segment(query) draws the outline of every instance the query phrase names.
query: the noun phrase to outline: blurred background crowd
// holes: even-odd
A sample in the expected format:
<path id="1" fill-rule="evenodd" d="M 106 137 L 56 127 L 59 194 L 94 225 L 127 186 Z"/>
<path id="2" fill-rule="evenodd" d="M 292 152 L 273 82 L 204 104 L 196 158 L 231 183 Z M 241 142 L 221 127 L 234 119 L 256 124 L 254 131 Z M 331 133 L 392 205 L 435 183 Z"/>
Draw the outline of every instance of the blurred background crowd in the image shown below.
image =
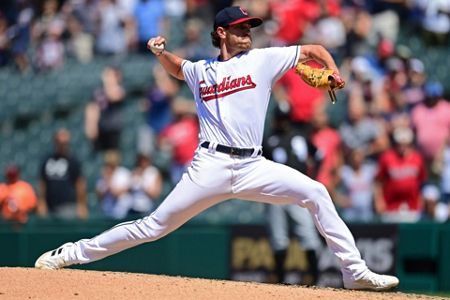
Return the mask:
<path id="1" fill-rule="evenodd" d="M 180 56 L 193 61 L 218 55 L 210 40 L 213 16 L 222 8 L 234 4 L 247 8 L 251 15 L 264 19 L 264 24 L 253 30 L 254 48 L 317 43 L 325 46 L 334 56 L 347 83 L 345 89 L 338 92 L 338 102 L 332 106 L 325 91 L 309 88 L 291 69 L 275 84 L 265 130 L 264 154 L 274 160 L 297 168 L 325 184 L 330 192 L 342 217 L 349 222 L 416 222 L 420 220 L 447 221 L 449 214 L 450 187 L 450 86 L 447 79 L 450 41 L 450 0 L 260 0 L 250 1 L 158 0 L 2 0 L 0 6 L 0 165 L 4 175 L 0 180 L 1 218 L 25 223 L 30 216 L 81 219 L 100 217 L 122 219 L 144 215 L 152 211 L 178 181 L 190 162 L 198 143 L 198 127 L 193 100 L 186 85 L 166 74 L 146 47 L 147 39 L 160 34 L 168 38 L 167 48 Z M 227 216 L 237 222 L 250 222 L 264 215 L 263 205 L 232 202 L 210 210 L 202 216 L 207 220 L 216 221 Z"/>

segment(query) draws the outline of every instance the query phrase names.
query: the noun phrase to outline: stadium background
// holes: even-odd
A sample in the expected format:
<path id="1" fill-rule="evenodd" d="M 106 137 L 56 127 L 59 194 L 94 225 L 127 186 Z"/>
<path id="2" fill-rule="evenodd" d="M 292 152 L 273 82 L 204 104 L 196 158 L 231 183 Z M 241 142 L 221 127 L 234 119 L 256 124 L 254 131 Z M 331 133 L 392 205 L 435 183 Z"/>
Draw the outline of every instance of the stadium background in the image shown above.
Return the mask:
<path id="1" fill-rule="evenodd" d="M 106 66 L 115 65 L 123 71 L 124 87 L 127 93 L 122 110 L 124 120 L 120 144 L 123 165 L 132 168 L 137 151 L 138 129 L 146 123 L 145 114 L 141 109 L 141 100 L 154 82 L 153 66 L 157 63 L 151 54 L 140 51 L 138 43 L 119 53 L 105 55 L 95 50 L 92 60 L 81 62 L 68 51 L 64 52 L 63 62 L 53 67 L 41 68 L 37 63 L 38 44 L 29 39 L 24 54 L 28 61 L 28 67 L 15 63 L 14 38 L 18 23 L 17 12 L 24 7 L 31 7 L 36 11 L 29 23 L 30 28 L 39 17 L 40 7 L 44 1 L 3 1 L 0 7 L 3 17 L 7 19 L 7 36 L 13 41 L 2 51 L 3 65 L 0 69 L 0 171 L 13 162 L 21 168 L 21 177 L 38 190 L 39 168 L 42 158 L 51 148 L 53 134 L 56 129 L 62 127 L 68 128 L 72 135 L 71 147 L 81 162 L 87 182 L 89 216 L 87 220 L 64 220 L 38 217 L 32 213 L 26 225 L 2 220 L 0 237 L 3 255 L 0 265 L 17 266 L 31 266 L 36 256 L 42 251 L 66 241 L 93 235 L 115 223 L 102 214 L 94 189 L 102 167 L 102 155 L 93 153 L 91 145 L 84 133 L 85 106 L 91 101 L 94 89 L 101 84 L 101 73 Z M 88 267 L 101 269 L 195 276 L 214 278 L 232 278 L 237 272 L 233 260 L 236 256 L 234 245 L 242 238 L 249 238 L 250 243 L 261 243 L 263 253 L 267 242 L 264 232 L 264 205 L 232 200 L 207 210 L 170 237 L 156 243 L 140 247 Z M 447 225 L 428 220 L 412 224 L 395 224 L 388 230 L 383 229 L 383 225 L 375 220 L 369 224 L 351 224 L 352 231 L 361 233 L 376 232 L 367 239 L 375 244 L 391 239 L 393 247 L 388 249 L 392 256 L 392 272 L 400 276 L 402 290 L 439 291 L 450 291 L 449 273 L 450 229 Z M 387 1 L 377 1 L 364 5 L 363 1 L 329 1 L 331 5 L 355 7 L 366 10 L 372 15 L 391 9 L 401 18 L 394 46 L 398 49 L 404 49 L 423 62 L 427 79 L 442 82 L 444 89 L 444 98 L 449 99 L 450 87 L 447 79 L 448 39 L 439 44 L 429 44 L 417 28 L 404 4 L 392 4 Z M 194 18 L 203 20 L 198 48 L 209 49 L 209 32 L 211 15 L 230 1 L 166 1 L 166 28 L 161 30 L 169 39 L 169 50 L 183 49 L 187 21 Z M 270 271 L 270 254 L 250 253 L 248 257 L 261 257 L 262 265 L 247 263 L 240 267 L 245 271 L 254 268 L 261 273 L 237 275 L 236 279 L 268 280 L 264 272 Z M 332 126 L 338 127 L 346 114 L 347 93 L 340 93 L 338 104 L 328 108 Z M 164 189 L 161 200 L 173 185 L 169 177 L 170 162 L 163 153 L 156 151 L 153 159 L 164 175 Z M 270 1 L 256 1 L 252 4 L 245 1 L 238 1 L 258 15 L 258 6 L 265 7 Z M 59 2 L 58 7 L 61 13 L 64 5 L 73 2 L 74 6 L 85 1 L 66 1 Z M 182 85 L 179 95 L 189 99 L 189 91 Z M 343 63 L 342 51 L 334 51 L 338 62 Z M 303 1 L 304 7 L 314 6 L 315 1 Z M 61 41 L 65 46 L 70 38 L 61 34 Z M 268 114 L 274 110 L 273 100 Z M 376 52 L 375 44 L 371 51 Z M 269 260 L 266 266 L 263 260 Z"/>

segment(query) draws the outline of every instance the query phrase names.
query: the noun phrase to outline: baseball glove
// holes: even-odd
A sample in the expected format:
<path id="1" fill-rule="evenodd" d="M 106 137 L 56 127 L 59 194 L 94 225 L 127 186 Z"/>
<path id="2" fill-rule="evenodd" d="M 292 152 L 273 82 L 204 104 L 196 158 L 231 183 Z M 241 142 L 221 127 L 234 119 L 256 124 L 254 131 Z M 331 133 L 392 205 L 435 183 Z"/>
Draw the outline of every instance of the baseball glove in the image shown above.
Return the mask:
<path id="1" fill-rule="evenodd" d="M 325 68 L 320 69 L 311 67 L 307 65 L 299 62 L 296 66 L 296 73 L 301 77 L 304 82 L 313 87 L 327 90 L 333 104 L 336 102 L 336 97 L 335 90 L 343 88 L 345 84 L 344 80 L 333 70 Z"/>

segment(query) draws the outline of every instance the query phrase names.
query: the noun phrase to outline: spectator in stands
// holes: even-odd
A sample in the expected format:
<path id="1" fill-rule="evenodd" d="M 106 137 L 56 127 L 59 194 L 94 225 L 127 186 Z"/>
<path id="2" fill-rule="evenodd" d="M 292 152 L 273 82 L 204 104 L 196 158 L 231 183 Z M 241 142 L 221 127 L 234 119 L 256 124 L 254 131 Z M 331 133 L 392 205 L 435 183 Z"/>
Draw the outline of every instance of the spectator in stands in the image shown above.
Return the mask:
<path id="1" fill-rule="evenodd" d="M 350 6 L 343 9 L 342 16 L 343 23 L 346 29 L 347 33 L 344 54 L 345 57 L 353 57 L 362 55 L 366 55 L 367 53 L 371 53 L 372 47 L 369 38 L 371 33 L 372 25 L 372 17 L 367 10 L 363 9 L 358 6 Z"/>
<path id="2" fill-rule="evenodd" d="M 185 18 L 187 19 L 192 18 L 198 18 L 202 19 L 207 20 L 211 18 L 211 6 L 210 1 L 200 0 L 190 0 L 188 1 L 184 1 L 186 4 Z M 224 0 L 227 1 L 229 0 Z"/>
<path id="3" fill-rule="evenodd" d="M 429 220 L 434 220 L 440 222 L 445 222 L 448 217 L 449 209 L 448 205 L 440 201 L 441 197 L 441 193 L 437 185 L 431 184 L 426 184 L 422 189 L 421 194 L 423 202 L 423 207 L 424 205 L 422 219 Z"/>
<path id="4" fill-rule="evenodd" d="M 27 72 L 29 64 L 26 54 L 29 45 L 30 33 L 30 26 L 34 13 L 28 0 L 20 0 L 4 4 L 6 7 L 0 7 L 0 67 L 8 65 L 12 61 L 14 61 L 16 66 L 20 72 Z"/>
<path id="5" fill-rule="evenodd" d="M 424 87 L 426 80 L 425 68 L 423 63 L 420 59 L 416 58 L 411 58 L 406 61 L 407 63 L 407 83 L 403 91 L 406 102 L 408 106 L 408 110 L 411 111 L 413 107 L 420 103 L 424 100 L 425 96 Z"/>
<path id="6" fill-rule="evenodd" d="M 406 1 L 404 0 L 397 1 L 385 0 L 365 0 L 365 2 L 369 12 L 372 16 L 372 23 L 371 38 L 375 40 L 377 39 L 377 36 L 381 36 L 394 42 L 397 40 L 398 32 L 399 34 L 400 19 L 402 16 L 407 15 Z"/>
<path id="7" fill-rule="evenodd" d="M 387 73 L 383 80 L 383 84 L 377 93 L 376 102 L 376 113 L 384 120 L 385 128 L 388 133 L 392 131 L 392 129 L 401 126 L 411 127 L 411 124 L 409 106 L 404 93 L 408 79 L 405 67 L 402 60 L 396 57 L 391 57 L 386 63 Z"/>
<path id="8" fill-rule="evenodd" d="M 169 125 L 173 121 L 173 117 L 171 107 L 171 103 L 180 90 L 180 86 L 178 82 L 171 77 L 158 63 L 153 68 L 153 72 L 154 83 L 152 83 L 146 95 L 146 97 L 142 102 L 142 109 L 145 114 L 145 124 L 139 129 L 138 136 L 138 143 L 137 148 L 140 153 L 153 154 L 157 145 L 157 138 L 163 129 Z"/>
<path id="9" fill-rule="evenodd" d="M 166 0 L 164 1 L 166 13 L 171 25 L 176 23 L 183 22 L 184 19 L 186 15 L 188 2 L 184 0 Z M 222 2 L 225 0 L 220 0 L 218 1 Z M 231 0 L 226 0 L 229 1 Z"/>
<path id="10" fill-rule="evenodd" d="M 143 154 L 137 154 L 135 166 L 132 171 L 131 184 L 131 193 L 133 200 L 129 213 L 141 215 L 148 215 L 155 206 L 156 201 L 158 201 L 162 191 L 162 177 L 158 169 L 152 163 L 150 156 Z"/>
<path id="11" fill-rule="evenodd" d="M 69 16 L 67 22 L 67 26 L 69 37 L 67 47 L 68 53 L 77 59 L 80 63 L 87 63 L 91 61 L 93 57 L 93 47 L 94 41 L 93 36 L 88 33 L 84 31 L 80 19 L 74 14 Z"/>
<path id="12" fill-rule="evenodd" d="M 386 115 L 402 110 L 406 108 L 404 96 L 403 91 L 407 83 L 407 75 L 405 66 L 403 62 L 400 58 L 394 56 L 386 60 L 385 66 L 386 74 L 384 75 L 382 80 L 383 82 L 378 92 L 377 99 L 376 98 L 377 103 L 378 113 Z"/>
<path id="13" fill-rule="evenodd" d="M 336 130 L 329 125 L 328 118 L 326 111 L 326 103 L 319 105 L 315 108 L 312 121 L 313 125 L 312 140 L 313 144 L 319 149 L 324 156 L 322 162 L 318 171 L 316 180 L 317 180 L 326 186 L 330 193 L 334 193 L 336 180 L 337 172 L 342 162 L 341 139 L 337 130 Z"/>
<path id="14" fill-rule="evenodd" d="M 29 213 L 35 209 L 37 201 L 37 198 L 33 188 L 28 182 L 21 180 L 19 168 L 15 165 L 8 165 L 5 170 L 6 183 L 0 183 L 0 203 L 1 215 L 4 220 L 15 221 L 21 223 L 27 223 Z"/>
<path id="15" fill-rule="evenodd" d="M 62 33 L 65 29 L 65 22 L 63 17 L 59 10 L 59 5 L 58 0 L 43 0 L 41 6 L 36 19 L 32 26 L 31 30 L 31 35 L 33 44 L 39 44 L 42 39 L 49 33 L 51 25 L 52 26 L 59 29 Z"/>
<path id="16" fill-rule="evenodd" d="M 96 188 L 97 195 L 100 201 L 102 212 L 108 217 L 116 219 L 122 219 L 126 217 L 129 211 L 132 206 L 133 200 L 131 193 L 132 183 L 132 174 L 128 168 L 120 165 L 121 158 L 119 152 L 112 150 L 104 152 L 104 163 L 101 176 L 97 181 Z"/>
<path id="17" fill-rule="evenodd" d="M 311 123 L 314 113 L 318 106 L 324 105 L 325 98 L 324 91 L 311 87 L 301 80 L 300 80 L 294 69 L 288 71 L 278 80 L 273 89 L 273 93 L 276 100 L 283 105 L 287 105 L 290 107 L 289 112 L 290 119 L 293 124 L 293 129 L 304 130 L 311 127 Z"/>
<path id="18" fill-rule="evenodd" d="M 267 205 L 266 208 L 268 230 L 271 246 L 274 252 L 275 262 L 275 272 L 277 276 L 277 282 L 282 283 L 286 281 L 286 276 L 285 263 L 288 252 L 290 237 L 290 228 L 292 228 L 293 235 L 298 238 L 302 248 L 304 249 L 307 261 L 307 267 L 302 277 L 302 284 L 315 285 L 318 279 L 318 261 L 317 254 L 321 247 L 321 241 L 313 221 L 307 210 L 297 205 Z M 309 136 L 298 131 L 291 130 L 291 125 L 288 106 L 277 105 L 272 122 L 273 126 L 273 131 L 263 143 L 264 155 L 266 158 L 279 163 L 287 165 L 303 173 L 315 178 L 323 157 L 322 153 L 313 144 Z"/>
<path id="19" fill-rule="evenodd" d="M 84 32 L 94 37 L 96 35 L 97 29 L 96 29 L 98 21 L 97 19 L 98 11 L 98 4 L 99 4 L 98 0 L 81 0 L 83 1 L 75 0 L 65 0 L 63 10 L 68 14 L 74 15 L 78 19 L 79 19 L 82 26 Z"/>
<path id="20" fill-rule="evenodd" d="M 303 44 L 320 44 L 327 48 L 337 59 L 342 54 L 341 51 L 346 42 L 346 30 L 342 20 L 339 16 L 341 11 L 337 1 L 330 1 L 327 3 L 334 3 L 335 6 L 333 11 L 328 11 L 326 5 L 325 6 L 322 11 L 320 17 L 312 21 L 306 29 L 302 41 Z"/>
<path id="21" fill-rule="evenodd" d="M 117 0 L 117 2 L 121 9 L 127 14 L 131 16 L 132 16 L 137 5 L 139 0 Z"/>
<path id="22" fill-rule="evenodd" d="M 122 107 L 126 94 L 122 84 L 122 72 L 118 67 L 112 66 L 107 66 L 102 73 L 102 86 L 94 91 L 93 97 L 93 101 L 86 106 L 85 115 L 85 132 L 87 137 L 92 143 L 96 151 L 113 150 L 118 150 L 120 145 L 120 137 L 122 129 Z"/>
<path id="23" fill-rule="evenodd" d="M 165 19 L 166 15 L 165 8 L 165 4 L 163 0 L 138 0 L 134 10 L 134 16 L 136 24 L 138 37 L 138 47 L 139 51 L 143 52 L 147 52 L 147 41 L 152 37 L 162 35 L 165 31 Z"/>
<path id="24" fill-rule="evenodd" d="M 340 10 L 340 5 L 339 1 L 333 0 L 327 1 L 273 1 L 271 5 L 273 17 L 278 23 L 277 30 L 274 37 L 274 43 L 280 45 L 290 45 L 297 44 L 304 34 L 308 26 L 313 22 L 317 20 L 324 15 L 337 16 Z"/>
<path id="25" fill-rule="evenodd" d="M 0 67 L 7 65 L 7 64 L 9 60 L 10 44 L 10 40 L 8 32 L 8 21 L 5 15 L 0 11 Z"/>
<path id="26" fill-rule="evenodd" d="M 379 160 L 378 167 L 377 182 L 375 188 L 375 207 L 382 220 L 388 222 L 415 222 L 420 219 L 422 211 L 423 203 L 421 197 L 421 190 L 426 178 L 426 172 L 424 163 L 421 154 L 413 148 L 414 132 L 408 127 L 399 127 L 394 129 L 392 135 L 393 147 L 382 154 Z"/>
<path id="27" fill-rule="evenodd" d="M 386 38 L 380 35 L 378 42 L 376 46 L 375 55 L 368 56 L 370 62 L 375 72 L 375 76 L 379 76 L 381 79 L 386 76 L 390 75 L 389 72 L 401 71 L 400 68 L 395 65 L 394 64 L 394 68 L 388 64 L 392 60 L 389 60 L 396 57 L 395 49 L 395 45 L 394 41 Z"/>
<path id="28" fill-rule="evenodd" d="M 202 31 L 205 26 L 202 20 L 196 18 L 192 18 L 187 20 L 185 25 L 184 32 L 184 39 L 181 47 L 174 52 L 178 55 L 192 61 L 197 61 L 206 57 L 213 57 L 216 53 L 216 49 L 212 47 L 211 43 L 205 43 L 202 39 Z"/>
<path id="29" fill-rule="evenodd" d="M 58 218 L 71 219 L 75 218 L 86 219 L 88 216 L 88 212 L 86 194 L 86 182 L 81 172 L 81 165 L 77 158 L 70 150 L 70 146 L 71 134 L 66 128 L 59 128 L 54 135 L 54 151 L 50 154 L 46 156 L 42 163 L 40 171 L 38 208 L 38 214 L 42 216 L 53 216 Z"/>
<path id="30" fill-rule="evenodd" d="M 440 179 L 438 183 L 440 187 L 442 194 L 442 202 L 450 205 L 450 135 L 446 140 L 445 144 L 441 148 L 437 154 L 434 161 L 433 166 L 433 172 L 440 175 Z"/>
<path id="31" fill-rule="evenodd" d="M 340 207 L 342 216 L 345 220 L 352 222 L 369 222 L 373 221 L 374 215 L 374 189 L 373 187 L 377 169 L 375 164 L 368 162 L 365 158 L 364 150 L 356 148 L 349 153 L 348 163 L 346 163 L 340 168 L 337 186 L 339 192 L 336 193 L 334 198 L 338 206 Z"/>
<path id="32" fill-rule="evenodd" d="M 348 120 L 339 126 L 339 132 L 342 139 L 345 158 L 353 150 L 359 148 L 365 150 L 365 156 L 369 159 L 376 159 L 377 156 L 388 147 L 389 141 L 384 128 L 383 123 L 374 118 L 370 117 L 367 113 L 366 107 L 363 101 L 358 98 L 351 98 L 348 104 Z"/>
<path id="33" fill-rule="evenodd" d="M 33 65 L 39 70 L 50 70 L 62 66 L 64 59 L 64 45 L 62 41 L 62 35 L 66 28 L 65 20 L 59 9 L 59 4 L 57 0 L 44 0 L 36 20 L 33 24 L 31 30 L 31 36 L 33 45 L 37 48 L 33 58 Z"/>
<path id="34" fill-rule="evenodd" d="M 425 99 L 422 103 L 417 105 L 412 112 L 412 122 L 416 131 L 418 148 L 425 158 L 426 164 L 432 178 L 435 179 L 440 174 L 436 174 L 431 170 L 432 163 L 438 153 L 443 147 L 450 136 L 450 103 L 443 98 L 443 86 L 438 82 L 428 82 L 425 86 Z"/>
<path id="35" fill-rule="evenodd" d="M 353 101 L 359 101 L 364 102 L 366 107 L 369 114 L 372 114 L 375 110 L 375 99 L 378 89 L 374 81 L 371 67 L 367 59 L 361 56 L 353 57 L 349 62 L 349 75 L 350 79 L 346 85 L 348 93 L 348 98 L 350 103 L 353 103 Z"/>
<path id="36" fill-rule="evenodd" d="M 25 72 L 29 70 L 29 61 L 27 53 L 30 42 L 31 26 L 32 22 L 35 12 L 32 5 L 30 0 L 20 0 L 16 1 L 17 17 L 16 22 L 9 30 L 12 34 L 12 41 L 11 50 L 14 61 L 17 67 L 21 72 Z"/>
<path id="37" fill-rule="evenodd" d="M 116 0 L 99 0 L 97 8 L 97 19 L 98 25 L 96 39 L 96 47 L 97 53 L 104 55 L 114 55 L 126 53 L 128 49 L 130 41 L 126 39 L 129 31 L 133 31 L 133 24 L 131 16 L 121 9 L 120 5 L 118 4 Z"/>
<path id="38" fill-rule="evenodd" d="M 447 45 L 449 40 L 450 28 L 450 0 L 421 1 L 417 0 L 415 2 L 423 12 L 421 23 L 423 31 L 423 35 L 426 42 L 431 45 L 438 45 L 443 46 Z"/>
<path id="39" fill-rule="evenodd" d="M 437 202 L 434 211 L 434 221 L 441 223 L 444 223 L 448 221 L 450 217 L 450 205 L 442 202 Z"/>
<path id="40" fill-rule="evenodd" d="M 172 103 L 172 110 L 175 120 L 162 131 L 159 137 L 159 147 L 162 151 L 171 153 L 172 157 L 171 176 L 172 183 L 178 182 L 192 160 L 196 149 L 198 145 L 198 135 L 199 133 L 198 122 L 195 111 L 195 106 L 193 101 L 181 98 L 177 98 Z"/>
<path id="41" fill-rule="evenodd" d="M 35 62 L 36 66 L 39 71 L 43 71 L 50 70 L 62 67 L 64 63 L 65 55 L 65 48 L 64 44 L 62 40 L 62 36 L 64 28 L 60 22 L 54 21 L 48 25 L 47 29 L 39 43 L 36 50 L 35 58 Z"/>

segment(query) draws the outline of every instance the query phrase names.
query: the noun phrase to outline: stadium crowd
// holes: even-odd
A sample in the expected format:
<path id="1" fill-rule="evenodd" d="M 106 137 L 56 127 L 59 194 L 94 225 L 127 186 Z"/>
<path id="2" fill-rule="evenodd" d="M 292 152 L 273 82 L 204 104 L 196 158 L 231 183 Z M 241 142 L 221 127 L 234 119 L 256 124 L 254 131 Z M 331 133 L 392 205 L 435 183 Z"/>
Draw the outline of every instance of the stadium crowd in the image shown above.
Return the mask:
<path id="1" fill-rule="evenodd" d="M 183 58 L 197 60 L 217 55 L 208 38 L 214 14 L 226 5 L 240 5 L 265 21 L 263 26 L 253 29 L 254 48 L 311 43 L 323 44 L 333 54 L 347 83 L 345 89 L 339 92 L 337 105 L 331 105 L 326 93 L 305 85 L 293 70 L 286 73 L 274 86 L 275 114 L 271 109 L 269 119 L 283 117 L 289 120 L 292 131 L 312 142 L 322 157 L 316 170 L 310 174 L 327 186 L 343 218 L 352 222 L 414 222 L 425 219 L 443 222 L 449 218 L 450 188 L 450 106 L 448 92 L 440 82 L 427 74 L 427 66 L 408 47 L 397 42 L 401 30 L 419 35 L 429 47 L 449 47 L 450 17 L 450 1 L 391 0 L 268 0 L 246 1 L 156 0 L 7 0 L 0 2 L 0 68 L 13 68 L 22 73 L 50 72 L 62 66 L 69 57 L 86 64 L 100 56 L 124 56 L 135 53 L 154 59 L 146 48 L 147 39 L 162 34 L 169 39 L 168 47 Z M 96 190 L 103 214 L 121 220 L 131 213 L 144 214 L 153 209 L 161 194 L 162 181 L 177 182 L 192 157 L 198 142 L 198 128 L 193 101 L 182 93 L 183 85 L 155 65 L 152 84 L 145 95 L 146 124 L 138 129 L 138 156 L 133 170 L 120 164 L 121 104 L 127 97 L 120 68 L 108 66 L 102 74 L 102 86 L 92 92 L 92 102 L 85 107 L 85 137 L 92 142 L 92 149 L 104 155 L 104 165 L 99 174 Z M 5 183 L 0 186 L 0 204 L 3 218 L 26 222 L 26 215 L 35 208 L 41 217 L 51 213 L 87 218 L 86 187 L 75 152 L 70 155 L 61 150 L 64 144 L 42 163 L 37 201 L 30 198 L 29 192 L 23 194 L 24 199 L 11 188 L 20 171 L 10 165 L 6 171 Z M 152 157 L 156 152 L 170 153 L 169 178 L 162 178 L 165 173 L 152 164 Z M 301 156 L 305 146 L 292 138 L 292 150 L 279 146 L 281 152 L 294 151 L 294 155 Z M 56 203 L 61 187 L 72 191 L 71 203 Z M 55 136 L 55 143 L 66 143 L 71 134 L 62 129 Z M 267 126 L 266 136 L 276 133 L 271 126 Z M 10 209 L 23 209 L 23 214 L 12 213 Z M 176 40 L 174 33 L 181 34 L 182 39 Z"/>

